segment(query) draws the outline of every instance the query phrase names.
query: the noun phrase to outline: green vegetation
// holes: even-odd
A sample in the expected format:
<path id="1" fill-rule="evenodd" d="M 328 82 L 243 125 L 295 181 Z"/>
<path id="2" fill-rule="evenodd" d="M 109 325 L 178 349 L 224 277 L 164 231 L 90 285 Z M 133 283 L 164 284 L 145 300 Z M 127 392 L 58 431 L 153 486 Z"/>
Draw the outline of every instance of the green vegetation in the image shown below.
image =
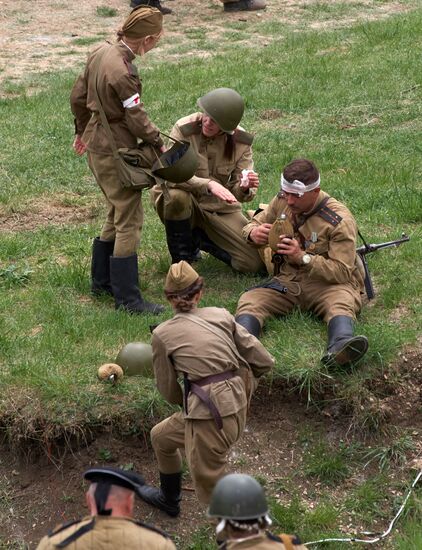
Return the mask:
<path id="1" fill-rule="evenodd" d="M 106 6 L 97 6 L 96 11 L 97 15 L 101 17 L 114 17 L 118 14 L 117 9 Z"/>
<path id="2" fill-rule="evenodd" d="M 234 86 L 246 99 L 244 126 L 256 133 L 255 160 L 262 184 L 255 205 L 269 201 L 278 190 L 280 169 L 295 156 L 312 157 L 321 170 L 323 187 L 351 208 L 368 242 L 396 239 L 403 231 L 412 237 L 410 243 L 368 257 L 378 297 L 359 317 L 356 331 L 368 335 L 370 350 L 362 364 L 348 372 L 331 371 L 318 362 L 325 348 L 326 328 L 315 316 L 297 311 L 287 318 L 269 321 L 262 340 L 277 359 L 273 382 L 281 381 L 306 405 L 319 408 L 331 402 L 350 418 L 350 435 L 388 434 L 390 441 L 371 448 L 352 448 L 307 436 L 302 446 L 303 462 L 297 466 L 302 478 L 283 479 L 276 484 L 262 476 L 268 494 L 289 492 L 272 501 L 271 512 L 280 531 L 299 531 L 304 541 L 339 534 L 345 525 L 385 524 L 401 502 L 391 496 L 392 485 L 396 494 L 404 493 L 412 474 L 400 470 L 396 481 L 387 468 L 399 468 L 416 446 L 411 434 L 386 430 L 395 417 L 381 406 L 381 399 L 403 385 L 407 377 L 394 366 L 399 352 L 414 346 L 422 325 L 422 253 L 421 240 L 422 202 L 420 146 L 422 80 L 419 68 L 422 43 L 422 9 L 336 29 L 312 29 L 307 23 L 316 18 L 354 16 L 361 7 L 360 3 L 303 3 L 304 22 L 300 34 L 286 27 L 281 37 L 278 22 L 228 22 L 225 41 L 218 49 L 201 27 L 185 33 L 190 45 L 174 40 L 174 53 L 191 51 L 193 47 L 210 50 L 214 57 L 168 60 L 152 55 L 142 60 L 143 98 L 152 119 L 167 132 L 178 118 L 194 110 L 198 96 L 217 86 Z M 89 297 L 89 263 L 92 238 L 99 233 L 105 206 L 83 159 L 75 157 L 71 148 L 73 125 L 67 98 L 77 73 L 54 72 L 26 83 L 4 82 L 0 107 L 2 146 L 0 153 L 0 214 L 3 222 L 0 239 L 0 429 L 10 444 L 49 446 L 56 441 L 78 444 L 110 425 L 119 434 L 142 434 L 172 409 L 160 398 L 152 380 L 125 379 L 117 387 L 97 382 L 96 371 L 100 363 L 112 361 L 124 343 L 150 339 L 149 324 L 170 318 L 170 310 L 159 317 L 133 317 L 114 311 L 112 300 Z M 145 223 L 140 254 L 141 288 L 148 299 L 163 303 L 162 284 L 169 262 L 163 230 L 144 191 Z M 256 276 L 236 274 L 209 256 L 196 266 L 207 282 L 203 305 L 223 305 L 234 313 L 239 293 L 257 282 Z M 386 548 L 420 548 L 421 490 L 413 496 L 398 534 Z M 208 549 L 212 528 L 202 528 L 190 542 L 180 541 L 190 549 Z M 272 39 L 265 48 L 239 43 L 255 32 Z M 308 496 L 314 490 L 315 504 L 312 509 L 294 484 L 307 483 Z M 333 493 L 335 485 L 347 482 L 348 496 L 343 500 Z M 0 510 L 9 506 L 7 488 L 0 487 Z M 98 42 L 102 36 L 74 39 L 74 46 Z M 112 17 L 112 8 L 97 7 L 97 16 Z M 109 449 L 100 450 L 100 460 L 112 459 Z"/>

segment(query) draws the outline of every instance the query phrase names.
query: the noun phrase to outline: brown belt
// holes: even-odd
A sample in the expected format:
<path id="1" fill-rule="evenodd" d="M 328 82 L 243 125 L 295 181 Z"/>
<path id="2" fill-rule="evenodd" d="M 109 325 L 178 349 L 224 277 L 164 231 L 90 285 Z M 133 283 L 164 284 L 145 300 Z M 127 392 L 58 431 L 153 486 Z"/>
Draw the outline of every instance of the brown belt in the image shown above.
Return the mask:
<path id="1" fill-rule="evenodd" d="M 201 379 L 193 381 L 189 380 L 187 374 L 184 372 L 184 405 L 185 413 L 188 414 L 188 397 L 189 393 L 192 393 L 198 397 L 210 411 L 214 418 L 217 427 L 220 431 L 224 425 L 220 414 L 216 406 L 210 398 L 202 388 L 204 386 L 214 383 L 230 379 L 238 375 L 232 371 L 226 371 L 221 373 L 210 375 Z"/>

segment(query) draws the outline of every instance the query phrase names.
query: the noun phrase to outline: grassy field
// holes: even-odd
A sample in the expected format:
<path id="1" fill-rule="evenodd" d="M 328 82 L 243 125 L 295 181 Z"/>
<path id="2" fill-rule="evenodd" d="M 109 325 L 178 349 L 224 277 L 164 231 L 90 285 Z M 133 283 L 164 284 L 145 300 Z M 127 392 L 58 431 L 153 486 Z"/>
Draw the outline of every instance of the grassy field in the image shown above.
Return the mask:
<path id="1" fill-rule="evenodd" d="M 381 410 L 371 405 L 377 396 L 372 381 L 385 377 L 398 384 L 401 376 L 394 366 L 398 353 L 418 345 L 422 323 L 422 252 L 421 241 L 422 195 L 421 132 L 422 78 L 420 68 L 422 10 L 336 30 L 285 31 L 280 38 L 272 25 L 256 23 L 256 31 L 274 38 L 264 47 L 224 47 L 209 60 L 193 57 L 168 63 L 155 57 L 142 59 L 145 104 L 152 119 L 166 132 L 178 118 L 193 111 L 198 97 L 214 87 L 229 86 L 238 90 L 247 101 L 243 126 L 255 133 L 255 160 L 262 184 L 255 203 L 268 202 L 278 190 L 280 169 L 298 155 L 313 159 L 320 169 L 323 188 L 349 206 L 368 242 L 391 240 L 406 232 L 412 240 L 397 250 L 382 251 L 368 258 L 378 298 L 362 311 L 356 331 L 367 335 L 371 347 L 362 365 L 351 373 L 329 372 L 318 363 L 325 348 L 326 329 L 317 318 L 296 312 L 287 319 L 269 321 L 262 341 L 278 360 L 274 376 L 284 381 L 305 400 L 322 407 L 325 397 L 341 403 L 350 415 L 352 430 L 365 435 L 386 428 Z M 145 432 L 170 410 L 157 393 L 152 380 L 127 379 L 116 388 L 97 383 L 96 370 L 101 363 L 113 360 L 124 342 L 150 340 L 149 325 L 157 319 L 146 316 L 132 317 L 114 310 L 110 299 L 94 300 L 89 297 L 89 263 L 92 238 L 98 234 L 104 211 L 102 200 L 84 160 L 75 157 L 71 148 L 73 125 L 67 99 L 76 74 L 62 72 L 36 78 L 6 90 L 11 98 L 0 99 L 2 146 L 0 153 L 0 211 L 2 223 L 0 234 L 0 428 L 6 440 L 14 447 L 36 444 L 51 450 L 56 443 L 81 444 L 87 436 L 111 425 L 125 435 Z M 163 228 L 144 193 L 146 217 L 140 253 L 141 287 L 147 298 L 163 303 L 162 285 L 169 262 Z M 234 313 L 239 294 L 257 280 L 254 276 L 238 275 L 208 256 L 196 267 L 208 285 L 203 305 L 223 305 Z M 299 497 L 287 507 L 274 503 L 273 515 L 286 531 L 300 525 L 308 541 L 322 532 L 339 533 L 334 506 L 322 501 L 314 511 L 304 510 Z M 421 492 L 413 500 L 394 548 L 420 548 Z M 361 487 L 362 494 L 350 494 L 358 515 L 384 519 L 378 498 L 389 488 L 379 480 L 380 495 L 374 484 Z M 384 451 L 387 464 L 395 447 L 401 458 L 417 444 L 410 433 L 407 447 L 396 432 Z M 308 476 L 327 476 L 326 472 L 340 471 L 337 483 L 347 475 L 341 466 L 323 465 L 315 474 L 315 457 L 309 466 Z M 189 548 L 204 548 L 208 534 L 200 532 Z M 316 3 L 310 16 L 324 18 L 328 12 Z M 339 450 L 342 466 L 350 459 Z M 233 25 L 226 32 L 245 32 Z M 169 309 L 157 321 L 171 317 Z"/>

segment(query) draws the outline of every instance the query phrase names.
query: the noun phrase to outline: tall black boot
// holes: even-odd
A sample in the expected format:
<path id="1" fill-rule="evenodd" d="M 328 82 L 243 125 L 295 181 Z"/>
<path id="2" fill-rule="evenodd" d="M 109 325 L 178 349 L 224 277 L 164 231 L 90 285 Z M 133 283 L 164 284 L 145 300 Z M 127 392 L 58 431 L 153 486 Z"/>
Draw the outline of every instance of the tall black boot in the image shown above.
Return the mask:
<path id="1" fill-rule="evenodd" d="M 200 241 L 200 249 L 210 254 L 227 265 L 231 267 L 231 258 L 230 254 L 221 248 L 217 245 L 211 240 L 203 229 L 199 228 L 195 228 L 195 231 L 198 233 Z"/>
<path id="2" fill-rule="evenodd" d="M 253 335 L 257 338 L 259 338 L 261 329 L 260 323 L 258 319 L 254 316 L 250 314 L 240 314 L 235 317 L 235 321 L 239 324 L 243 326 L 249 333 Z"/>
<path id="3" fill-rule="evenodd" d="M 328 324 L 328 338 L 327 351 L 321 360 L 327 365 L 336 364 L 341 366 L 354 363 L 361 359 L 368 349 L 368 339 L 364 336 L 353 336 L 353 319 L 347 316 L 339 315 L 332 318 Z"/>
<path id="4" fill-rule="evenodd" d="M 142 5 L 153 7 L 159 9 L 163 15 L 172 13 L 172 10 L 161 5 L 161 4 L 160 0 L 131 0 L 130 5 L 130 7 L 134 8 L 139 6 Z"/>
<path id="5" fill-rule="evenodd" d="M 167 245 L 173 264 L 183 260 L 191 263 L 198 259 L 198 254 L 199 250 L 194 251 L 193 236 L 190 220 L 189 218 L 184 220 L 166 220 L 164 221 L 166 233 Z"/>
<path id="6" fill-rule="evenodd" d="M 92 251 L 91 274 L 91 293 L 96 296 L 99 296 L 105 294 L 113 295 L 110 279 L 110 257 L 112 256 L 114 247 L 114 241 L 103 241 L 98 237 L 96 237 L 93 242 Z"/>
<path id="7" fill-rule="evenodd" d="M 115 300 L 115 305 L 116 309 L 122 308 L 130 313 L 147 313 L 158 314 L 164 311 L 163 306 L 145 301 L 142 297 L 139 286 L 138 269 L 138 259 L 136 253 L 130 256 L 124 257 L 111 256 L 110 261 L 110 274 L 112 290 Z"/>
<path id="8" fill-rule="evenodd" d="M 181 486 L 182 473 L 181 472 L 173 474 L 164 474 L 160 472 L 160 488 L 145 485 L 138 487 L 138 495 L 147 503 L 165 512 L 172 517 L 178 516 L 180 512 Z"/>

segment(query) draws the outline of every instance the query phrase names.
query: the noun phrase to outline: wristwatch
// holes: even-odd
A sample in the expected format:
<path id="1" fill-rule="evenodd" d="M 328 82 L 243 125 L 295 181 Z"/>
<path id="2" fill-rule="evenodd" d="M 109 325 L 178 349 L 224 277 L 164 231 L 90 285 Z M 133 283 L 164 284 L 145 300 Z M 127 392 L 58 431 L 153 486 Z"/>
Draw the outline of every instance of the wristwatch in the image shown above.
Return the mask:
<path id="1" fill-rule="evenodd" d="M 302 263 L 303 265 L 307 265 L 310 264 L 312 257 L 311 255 L 305 253 L 302 257 Z"/>

